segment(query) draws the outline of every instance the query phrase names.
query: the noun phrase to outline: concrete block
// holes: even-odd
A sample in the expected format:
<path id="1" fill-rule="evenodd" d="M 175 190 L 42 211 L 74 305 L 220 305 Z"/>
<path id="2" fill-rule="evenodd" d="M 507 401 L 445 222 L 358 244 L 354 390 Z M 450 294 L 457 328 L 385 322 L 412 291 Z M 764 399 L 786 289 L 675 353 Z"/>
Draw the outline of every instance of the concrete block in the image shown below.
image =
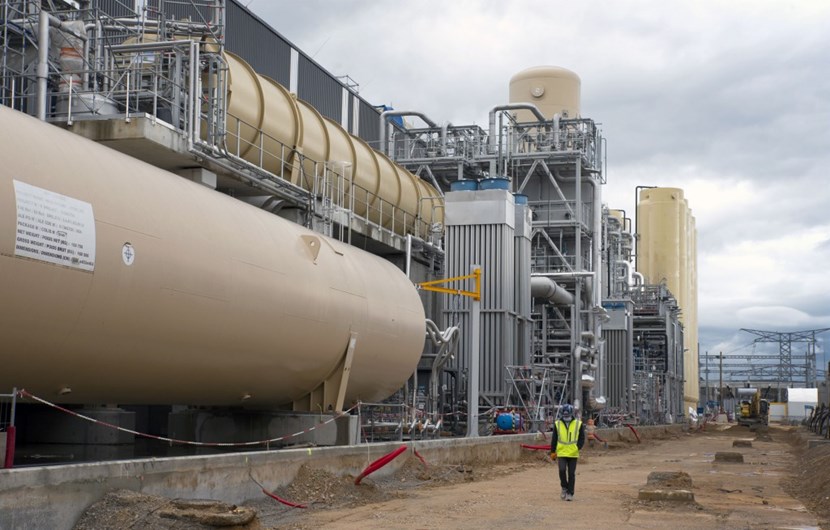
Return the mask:
<path id="1" fill-rule="evenodd" d="M 685 502 L 694 502 L 694 495 L 691 491 L 687 490 L 659 489 L 646 489 L 644 488 L 639 491 L 638 499 L 645 501 L 662 501 Z"/>
<path id="2" fill-rule="evenodd" d="M 752 442 L 748 440 L 734 440 L 732 444 L 733 447 L 752 447 Z"/>
<path id="3" fill-rule="evenodd" d="M 716 452 L 714 460 L 715 462 L 728 463 L 743 463 L 744 461 L 742 453 L 732 452 Z"/>
<path id="4" fill-rule="evenodd" d="M 655 471 L 648 475 L 646 487 L 661 489 L 672 489 L 679 490 L 692 488 L 692 480 L 689 474 L 681 471 Z"/>

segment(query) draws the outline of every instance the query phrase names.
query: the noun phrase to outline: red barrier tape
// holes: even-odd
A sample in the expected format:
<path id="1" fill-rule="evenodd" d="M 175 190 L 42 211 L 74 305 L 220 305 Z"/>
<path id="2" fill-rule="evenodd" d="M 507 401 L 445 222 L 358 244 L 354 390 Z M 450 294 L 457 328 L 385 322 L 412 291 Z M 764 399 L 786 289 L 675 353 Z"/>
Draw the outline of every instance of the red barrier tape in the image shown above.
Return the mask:
<path id="1" fill-rule="evenodd" d="M 417 450 L 413 449 L 413 452 L 416 457 L 421 461 L 425 468 L 429 466 L 423 457 Z"/>
<path id="2" fill-rule="evenodd" d="M 263 493 L 264 493 L 270 497 L 283 504 L 291 507 L 305 509 L 308 507 L 305 505 L 295 503 L 285 500 L 274 494 L 268 491 L 264 488 L 262 488 Z"/>
<path id="3" fill-rule="evenodd" d="M 359 486 L 362 479 L 386 465 L 402 453 L 407 449 L 407 445 L 403 445 L 391 453 L 390 453 L 378 459 L 367 466 L 359 476 L 355 479 L 354 484 Z"/>
<path id="4" fill-rule="evenodd" d="M 281 503 L 290 507 L 305 509 L 308 506 L 300 504 L 291 502 L 281 498 L 278 496 L 268 491 L 264 486 L 264 485 L 257 481 L 249 471 L 249 478 L 258 485 L 261 489 L 263 493 L 275 500 Z"/>
<path id="5" fill-rule="evenodd" d="M 6 436 L 6 449 L 4 457 L 4 468 L 9 469 L 13 468 L 15 450 L 16 432 L 16 428 L 13 424 L 7 427 Z"/>
<path id="6" fill-rule="evenodd" d="M 316 429 L 333 421 L 340 417 L 348 415 L 361 404 L 359 403 L 347 410 L 340 412 L 328 419 L 302 431 L 291 434 L 270 439 L 245 442 L 202 442 L 183 440 L 144 433 L 122 427 L 81 414 L 36 396 L 23 389 L 17 392 L 21 398 L 28 398 L 65 413 L 96 424 L 140 437 L 166 442 L 172 444 L 205 447 L 237 447 L 268 446 L 272 443 L 283 441 L 312 432 Z"/>
<path id="7" fill-rule="evenodd" d="M 534 445 L 520 444 L 521 447 L 526 449 L 535 450 L 550 450 L 550 445 Z"/>
<path id="8" fill-rule="evenodd" d="M 641 440 L 636 430 L 631 425 L 626 423 L 625 425 L 633 432 L 639 444 L 640 442 L 641 444 Z"/>

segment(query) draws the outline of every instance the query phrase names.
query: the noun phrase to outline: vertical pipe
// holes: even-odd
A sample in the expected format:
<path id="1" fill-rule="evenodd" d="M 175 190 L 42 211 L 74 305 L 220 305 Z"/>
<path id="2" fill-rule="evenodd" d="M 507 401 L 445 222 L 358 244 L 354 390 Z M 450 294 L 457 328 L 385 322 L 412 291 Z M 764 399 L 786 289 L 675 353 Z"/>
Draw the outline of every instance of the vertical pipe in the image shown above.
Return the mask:
<path id="1" fill-rule="evenodd" d="M 571 402 L 575 408 L 579 408 L 577 401 L 581 396 L 581 359 L 576 348 L 576 341 L 584 329 L 582 323 L 582 290 L 585 280 L 579 278 L 578 283 L 580 287 L 576 292 L 574 308 L 575 319 L 571 340 L 572 344 L 571 353 L 571 373 L 572 389 Z M 583 215 L 581 171 L 581 158 L 575 158 L 575 198 L 576 204 L 575 253 L 576 252 L 574 270 L 583 272 L 584 268 L 582 257 L 582 229 Z M 596 273 L 591 281 L 591 288 L 594 289 L 596 285 Z M 593 300 L 593 293 L 591 299 Z"/>
<path id="2" fill-rule="evenodd" d="M 468 370 L 468 407 L 467 430 L 467 437 L 479 437 L 478 428 L 479 414 L 478 410 L 479 392 L 479 384 L 480 354 L 479 350 L 480 342 L 480 308 L 481 304 L 480 300 L 471 300 L 471 335 L 470 360 Z M 480 291 L 480 281 L 478 277 L 476 279 L 476 290 Z M 479 265 L 472 265 L 473 272 L 480 271 Z"/>
<path id="3" fill-rule="evenodd" d="M 718 355 L 719 361 L 719 412 L 724 414 L 723 399 L 724 399 L 723 392 L 723 355 L 720 351 Z"/>
<path id="4" fill-rule="evenodd" d="M 46 121 L 47 95 L 48 69 L 49 43 L 49 16 L 47 12 L 41 9 L 39 16 L 38 37 L 38 63 L 36 72 L 37 80 L 36 115 L 39 120 Z"/>
<path id="5" fill-rule="evenodd" d="M 411 234 L 407 234 L 406 239 L 406 261 L 405 272 L 407 277 L 410 278 L 411 276 L 411 264 L 412 242 L 412 238 Z"/>

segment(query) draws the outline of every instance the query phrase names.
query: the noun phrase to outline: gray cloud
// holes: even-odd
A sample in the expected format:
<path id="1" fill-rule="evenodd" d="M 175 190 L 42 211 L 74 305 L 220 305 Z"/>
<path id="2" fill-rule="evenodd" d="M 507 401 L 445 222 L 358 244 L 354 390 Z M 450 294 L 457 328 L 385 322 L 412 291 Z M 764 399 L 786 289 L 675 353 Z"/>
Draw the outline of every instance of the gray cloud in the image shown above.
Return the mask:
<path id="1" fill-rule="evenodd" d="M 830 55 L 830 4 L 820 0 L 785 3 L 775 0 L 660 2 L 656 0 L 624 0 L 600 6 L 592 3 L 539 0 L 381 2 L 366 0 L 256 1 L 249 7 L 335 75 L 349 74 L 361 85 L 361 94 L 373 103 L 391 103 L 400 108 L 423 111 L 438 122 L 486 124 L 488 108 L 506 101 L 509 77 L 526 67 L 550 63 L 575 70 L 582 78 L 583 114 L 602 123 L 609 147 L 609 171 L 604 200 L 633 214 L 636 184 L 684 187 L 698 225 L 701 344 L 739 346 L 737 328 L 792 322 L 818 326 L 830 324 L 830 287 L 825 270 L 830 258 L 830 178 L 830 77 L 827 66 Z"/>

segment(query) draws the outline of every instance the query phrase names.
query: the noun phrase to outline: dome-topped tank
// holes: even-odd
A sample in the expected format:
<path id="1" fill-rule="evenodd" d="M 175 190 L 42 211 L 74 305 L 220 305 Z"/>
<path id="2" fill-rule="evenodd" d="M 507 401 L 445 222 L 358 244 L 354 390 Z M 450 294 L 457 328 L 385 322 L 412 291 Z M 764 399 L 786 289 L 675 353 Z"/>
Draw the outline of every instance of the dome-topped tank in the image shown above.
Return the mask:
<path id="1" fill-rule="evenodd" d="M 524 70 L 514 75 L 510 80 L 509 93 L 509 102 L 514 103 L 533 103 L 549 119 L 553 118 L 556 113 L 563 117 L 575 118 L 580 116 L 580 103 L 581 81 L 577 74 L 567 69 L 554 66 L 536 66 Z M 517 113 L 519 121 L 529 121 L 533 119 L 531 114 L 525 110 Z"/>

